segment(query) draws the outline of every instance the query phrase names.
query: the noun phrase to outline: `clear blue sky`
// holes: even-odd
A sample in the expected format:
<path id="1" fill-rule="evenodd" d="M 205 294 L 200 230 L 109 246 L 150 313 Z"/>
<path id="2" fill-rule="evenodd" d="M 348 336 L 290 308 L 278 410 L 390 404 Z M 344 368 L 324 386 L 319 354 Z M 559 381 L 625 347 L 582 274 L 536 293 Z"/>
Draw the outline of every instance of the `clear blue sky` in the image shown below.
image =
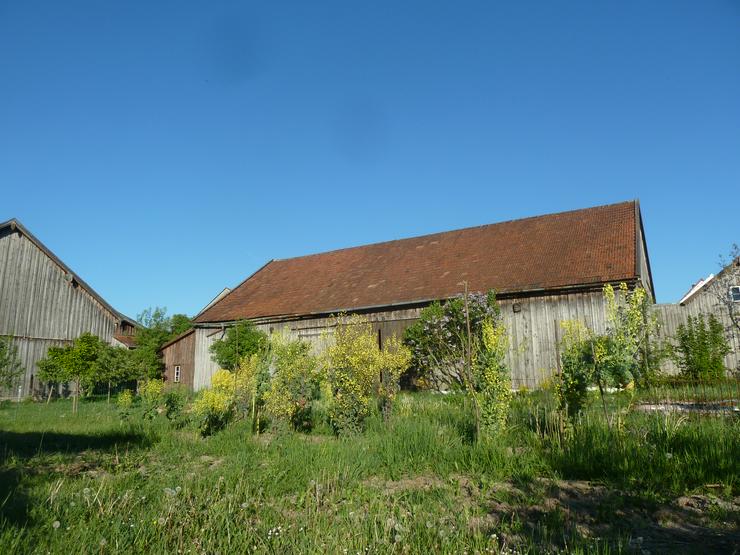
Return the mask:
<path id="1" fill-rule="evenodd" d="M 717 256 L 740 238 L 740 4 L 729 0 L 477 2 L 140 2 L 0 0 L 0 221 L 16 216 L 116 308 L 132 315 L 153 304 L 192 314 L 225 286 L 233 286 L 270 259 L 636 198 L 641 202 L 659 302 L 675 301 L 697 279 L 717 269 Z"/>

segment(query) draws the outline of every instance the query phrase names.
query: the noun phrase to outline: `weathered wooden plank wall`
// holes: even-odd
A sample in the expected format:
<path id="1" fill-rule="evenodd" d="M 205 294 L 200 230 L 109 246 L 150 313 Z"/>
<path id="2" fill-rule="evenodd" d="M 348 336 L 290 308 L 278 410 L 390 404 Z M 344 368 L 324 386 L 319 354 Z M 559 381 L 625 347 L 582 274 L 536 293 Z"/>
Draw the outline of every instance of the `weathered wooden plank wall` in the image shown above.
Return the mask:
<path id="1" fill-rule="evenodd" d="M 686 305 L 672 304 L 661 304 L 655 305 L 654 309 L 658 316 L 660 324 L 660 329 L 657 340 L 672 342 L 680 325 L 686 323 L 689 315 L 696 317 L 701 314 L 706 316 L 713 314 L 718 317 L 724 326 L 729 327 L 731 323 L 724 307 L 719 305 L 714 297 L 705 292 L 698 292 Z M 731 351 L 725 358 L 725 366 L 732 370 L 740 369 L 740 340 L 737 334 L 727 334 L 730 345 Z M 663 370 L 670 373 L 678 373 L 678 369 L 672 360 L 665 360 L 662 366 Z"/>
<path id="2" fill-rule="evenodd" d="M 175 383 L 175 366 L 180 366 L 181 370 L 180 379 L 180 383 L 189 388 L 193 388 L 194 382 L 194 373 L 195 333 L 191 333 L 171 345 L 162 352 L 165 369 L 165 381 L 170 384 Z"/>
<path id="3" fill-rule="evenodd" d="M 21 385 L 23 396 L 31 393 L 30 388 L 38 383 L 36 362 L 45 356 L 49 346 L 63 344 L 74 339 L 84 332 L 90 332 L 110 342 L 118 321 L 117 315 L 113 314 L 82 287 L 75 284 L 61 267 L 52 260 L 22 233 L 6 229 L 0 232 L 0 334 L 14 337 L 25 372 Z M 17 393 L 14 387 L 13 391 L 0 392 L 0 396 L 15 397 Z"/>
<path id="4" fill-rule="evenodd" d="M 506 362 L 512 370 L 512 385 L 516 388 L 524 387 L 535 388 L 557 369 L 557 344 L 560 338 L 560 322 L 564 320 L 579 320 L 598 332 L 603 332 L 605 315 L 603 295 L 600 291 L 515 299 L 505 299 L 500 302 L 505 325 L 509 331 L 511 344 Z M 302 339 L 312 344 L 315 353 L 321 353 L 331 344 L 333 332 L 336 322 L 336 318 L 314 318 L 282 322 L 259 322 L 256 326 L 267 333 L 280 331 L 295 339 Z M 222 333 L 216 328 L 199 328 L 196 333 L 194 389 L 198 390 L 208 386 L 212 375 L 217 369 L 217 365 L 211 360 L 208 348 Z M 401 337 L 405 329 L 417 319 L 421 308 L 382 311 L 366 314 L 375 331 L 380 331 L 381 341 L 393 335 Z M 514 311 L 514 304 L 518 304 L 518 311 Z"/>
<path id="5" fill-rule="evenodd" d="M 212 360 L 209 349 L 213 342 L 223 337 L 223 330 L 216 328 L 198 327 L 194 335 L 194 368 L 193 389 L 196 391 L 206 388 L 210 386 L 211 378 L 218 369 L 218 365 Z"/>

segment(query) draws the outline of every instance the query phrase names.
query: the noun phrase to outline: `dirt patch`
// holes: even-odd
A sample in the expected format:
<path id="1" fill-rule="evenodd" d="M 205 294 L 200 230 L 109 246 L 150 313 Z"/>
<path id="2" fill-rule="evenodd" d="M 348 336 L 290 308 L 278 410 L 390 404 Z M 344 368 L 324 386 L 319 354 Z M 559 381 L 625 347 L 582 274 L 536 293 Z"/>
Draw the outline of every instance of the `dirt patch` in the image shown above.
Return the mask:
<path id="1" fill-rule="evenodd" d="M 444 487 L 444 483 L 439 479 L 433 476 L 425 476 L 421 476 L 409 477 L 394 481 L 389 480 L 387 481 L 374 477 L 364 481 L 363 484 L 372 488 L 381 490 L 385 495 L 394 495 L 408 491 L 429 490 Z"/>
<path id="2" fill-rule="evenodd" d="M 209 469 L 215 468 L 223 464 L 224 460 L 223 458 L 217 458 L 207 455 L 202 455 L 199 459 L 201 463 L 207 465 Z"/>
<path id="3" fill-rule="evenodd" d="M 696 495 L 679 498 L 668 504 L 656 506 L 622 492 L 584 481 L 552 481 L 545 490 L 545 494 L 535 505 L 512 502 L 518 489 L 511 485 L 498 488 L 507 492 L 509 501 L 501 501 L 495 493 L 496 488 L 479 502 L 487 508 L 487 514 L 471 519 L 468 526 L 483 533 L 494 533 L 502 522 L 518 521 L 541 545 L 544 551 L 555 551 L 567 547 L 568 538 L 628 539 L 627 549 L 636 553 L 740 553 L 740 499 L 725 501 L 710 496 Z"/>

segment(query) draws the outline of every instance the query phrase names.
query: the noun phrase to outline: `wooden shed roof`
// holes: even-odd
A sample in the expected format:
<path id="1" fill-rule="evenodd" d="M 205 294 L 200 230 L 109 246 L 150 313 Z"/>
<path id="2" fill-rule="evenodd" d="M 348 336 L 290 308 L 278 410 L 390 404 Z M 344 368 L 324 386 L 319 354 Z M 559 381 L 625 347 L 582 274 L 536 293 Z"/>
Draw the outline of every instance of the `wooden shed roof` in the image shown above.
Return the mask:
<path id="1" fill-rule="evenodd" d="M 639 272 L 637 245 L 641 223 L 639 205 L 636 200 L 622 203 L 540 216 L 392 241 L 269 262 L 195 319 L 197 323 L 226 322 L 249 318 L 300 316 L 412 304 L 453 297 L 461 292 L 465 281 L 471 291 L 485 291 L 493 288 L 502 293 L 519 293 L 589 286 L 637 279 Z"/>

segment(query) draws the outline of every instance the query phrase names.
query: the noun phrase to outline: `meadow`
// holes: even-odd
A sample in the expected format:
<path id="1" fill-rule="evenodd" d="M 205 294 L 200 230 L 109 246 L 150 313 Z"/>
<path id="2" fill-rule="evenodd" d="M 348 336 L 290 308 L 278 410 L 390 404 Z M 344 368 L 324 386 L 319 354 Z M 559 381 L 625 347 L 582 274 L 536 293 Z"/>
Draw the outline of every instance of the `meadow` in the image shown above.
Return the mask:
<path id="1" fill-rule="evenodd" d="M 375 414 L 363 434 L 337 439 L 319 409 L 312 433 L 265 431 L 257 436 L 244 419 L 205 439 L 192 423 L 174 427 L 162 414 L 148 420 L 99 399 L 81 401 L 78 414 L 72 414 L 70 402 L 0 404 L 0 553 L 605 553 L 735 553 L 740 543 L 740 417 L 634 411 L 640 399 L 629 392 L 609 395 L 606 409 L 595 400 L 576 426 L 564 425 L 555 410 L 554 400 L 546 391 L 516 394 L 507 431 L 493 440 L 474 443 L 473 416 L 464 396 L 417 393 L 399 395 L 388 424 Z"/>

